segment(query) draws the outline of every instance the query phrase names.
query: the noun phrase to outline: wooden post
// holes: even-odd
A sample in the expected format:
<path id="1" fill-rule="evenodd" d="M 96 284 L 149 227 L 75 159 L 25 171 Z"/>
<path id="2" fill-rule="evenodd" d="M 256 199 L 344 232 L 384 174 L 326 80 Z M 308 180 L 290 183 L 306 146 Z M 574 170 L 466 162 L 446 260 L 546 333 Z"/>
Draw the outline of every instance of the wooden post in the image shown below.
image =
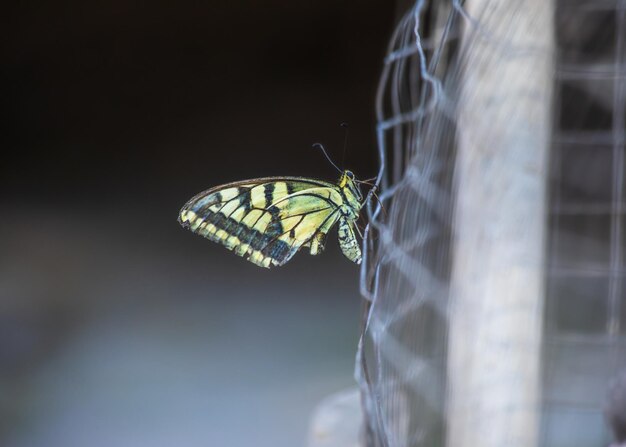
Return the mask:
<path id="1" fill-rule="evenodd" d="M 459 104 L 459 139 L 456 177 L 455 240 L 452 284 L 448 362 L 448 424 L 447 445 L 451 447 L 537 447 L 539 429 L 541 333 L 544 296 L 544 255 L 545 251 L 547 166 L 551 126 L 551 93 L 553 81 L 553 47 L 552 6 L 550 0 L 469 0 L 465 3 L 468 14 L 477 22 L 466 20 Z"/>

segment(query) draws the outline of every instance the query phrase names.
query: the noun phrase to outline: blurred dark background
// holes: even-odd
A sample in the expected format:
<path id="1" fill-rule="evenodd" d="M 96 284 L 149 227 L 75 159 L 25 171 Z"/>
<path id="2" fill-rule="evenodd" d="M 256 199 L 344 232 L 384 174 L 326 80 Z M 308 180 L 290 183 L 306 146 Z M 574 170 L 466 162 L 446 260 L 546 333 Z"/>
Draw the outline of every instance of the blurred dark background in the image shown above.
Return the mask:
<path id="1" fill-rule="evenodd" d="M 0 174 L 0 445 L 14 447 L 65 446 L 292 446 L 305 444 L 309 413 L 322 397 L 351 385 L 359 319 L 358 268 L 340 255 L 333 235 L 323 256 L 298 255 L 285 267 L 265 271 L 180 228 L 175 218 L 181 205 L 200 190 L 229 181 L 272 175 L 300 175 L 334 180 L 338 175 L 311 145 L 320 141 L 341 164 L 344 134 L 340 122 L 351 124 L 345 165 L 363 179 L 376 173 L 373 99 L 384 51 L 393 24 L 394 6 L 381 0 L 294 2 L 109 2 L 15 2 L 6 8 L 2 47 L 3 157 Z"/>

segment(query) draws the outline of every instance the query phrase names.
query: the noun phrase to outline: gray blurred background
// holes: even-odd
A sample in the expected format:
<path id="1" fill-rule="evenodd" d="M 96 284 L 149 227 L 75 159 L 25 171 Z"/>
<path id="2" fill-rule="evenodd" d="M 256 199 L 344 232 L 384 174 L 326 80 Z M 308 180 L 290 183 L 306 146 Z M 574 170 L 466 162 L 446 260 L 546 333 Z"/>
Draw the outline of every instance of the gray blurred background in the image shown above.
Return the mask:
<path id="1" fill-rule="evenodd" d="M 336 2 L 217 2 L 184 4 L 161 1 L 137 4 L 114 0 L 87 3 L 71 0 L 59 3 L 22 3 L 9 5 L 2 48 L 3 150 L 0 178 L 0 445 L 13 447 L 74 446 L 297 446 L 305 443 L 309 414 L 322 397 L 354 384 L 353 367 L 359 320 L 358 268 L 342 257 L 332 237 L 323 256 L 298 255 L 287 266 L 266 272 L 178 226 L 177 211 L 188 198 L 207 187 L 234 180 L 273 175 L 303 175 L 333 180 L 337 174 L 310 144 L 322 141 L 340 164 L 344 135 L 339 122 L 350 122 L 350 135 L 345 165 L 363 179 L 375 173 L 373 96 L 394 12 L 392 4 L 380 0 Z"/>

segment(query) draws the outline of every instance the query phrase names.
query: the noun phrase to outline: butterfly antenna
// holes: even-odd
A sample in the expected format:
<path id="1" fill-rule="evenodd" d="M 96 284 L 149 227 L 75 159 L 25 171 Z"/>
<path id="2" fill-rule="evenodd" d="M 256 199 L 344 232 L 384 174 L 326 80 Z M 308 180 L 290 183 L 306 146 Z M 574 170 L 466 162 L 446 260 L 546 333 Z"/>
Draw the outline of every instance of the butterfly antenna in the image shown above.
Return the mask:
<path id="1" fill-rule="evenodd" d="M 311 146 L 314 147 L 318 147 L 322 152 L 326 158 L 331 164 L 338 172 L 343 173 L 343 172 L 332 160 L 321 143 L 316 143 Z"/>
<path id="2" fill-rule="evenodd" d="M 344 145 L 342 155 L 342 166 L 345 166 L 345 162 L 347 150 L 348 137 L 349 131 L 349 126 L 347 122 L 343 122 L 339 124 L 341 125 L 340 126 L 345 129 L 344 141 Z"/>

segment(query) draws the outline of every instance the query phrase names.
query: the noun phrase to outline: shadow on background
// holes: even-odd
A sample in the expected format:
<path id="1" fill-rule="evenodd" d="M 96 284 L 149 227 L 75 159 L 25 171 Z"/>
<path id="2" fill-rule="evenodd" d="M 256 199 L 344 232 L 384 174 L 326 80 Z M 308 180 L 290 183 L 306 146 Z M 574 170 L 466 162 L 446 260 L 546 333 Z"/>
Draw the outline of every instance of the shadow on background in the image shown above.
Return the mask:
<path id="1" fill-rule="evenodd" d="M 0 250 L 0 444 L 11 447 L 76 446 L 303 446 L 310 411 L 323 396 L 351 385 L 359 315 L 358 268 L 340 255 L 333 234 L 322 257 L 299 254 L 286 267 L 265 271 L 178 227 L 177 211 L 188 198 L 207 187 L 234 180 L 273 175 L 303 175 L 334 180 L 337 174 L 310 144 L 322 141 L 340 163 L 344 135 L 338 123 L 350 122 L 350 140 L 345 165 L 362 178 L 375 174 L 373 99 L 383 51 L 392 23 L 393 7 L 383 0 L 336 2 L 236 2 L 180 4 L 159 1 L 141 5 L 116 0 L 86 4 L 73 0 L 62 3 L 13 5 L 2 60 L 6 131 L 3 144 L 7 156 L 0 165 Z"/>

